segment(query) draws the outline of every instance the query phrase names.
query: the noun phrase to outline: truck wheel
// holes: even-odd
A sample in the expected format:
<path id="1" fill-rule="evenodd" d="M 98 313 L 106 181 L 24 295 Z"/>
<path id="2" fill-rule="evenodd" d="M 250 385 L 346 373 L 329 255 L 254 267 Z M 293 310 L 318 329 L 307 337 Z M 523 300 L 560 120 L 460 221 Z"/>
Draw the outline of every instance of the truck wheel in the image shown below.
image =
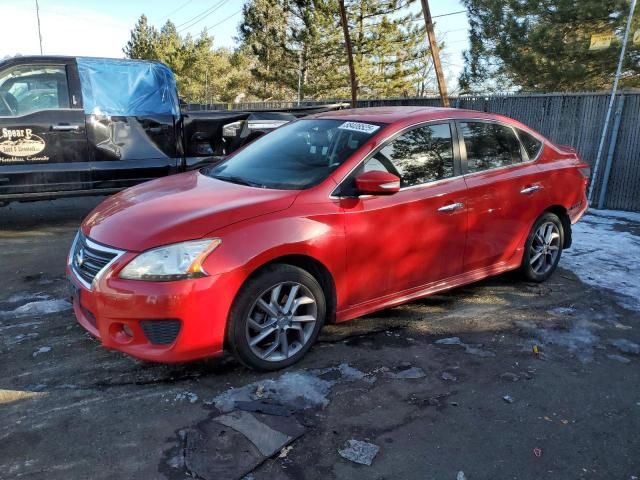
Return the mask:
<path id="1" fill-rule="evenodd" d="M 558 216 L 550 212 L 546 212 L 537 219 L 530 232 L 525 245 L 522 263 L 520 270 L 524 277 L 528 280 L 536 282 L 542 282 L 548 279 L 554 272 L 560 259 L 564 243 L 564 231 L 562 223 Z"/>
<path id="2" fill-rule="evenodd" d="M 227 343 L 238 360 L 250 368 L 267 371 L 282 369 L 295 363 L 305 355 L 315 341 L 325 320 L 326 312 L 326 302 L 324 293 L 318 281 L 309 273 L 301 268 L 284 264 L 277 264 L 266 268 L 254 277 L 250 278 L 240 290 L 230 312 L 227 336 Z"/>

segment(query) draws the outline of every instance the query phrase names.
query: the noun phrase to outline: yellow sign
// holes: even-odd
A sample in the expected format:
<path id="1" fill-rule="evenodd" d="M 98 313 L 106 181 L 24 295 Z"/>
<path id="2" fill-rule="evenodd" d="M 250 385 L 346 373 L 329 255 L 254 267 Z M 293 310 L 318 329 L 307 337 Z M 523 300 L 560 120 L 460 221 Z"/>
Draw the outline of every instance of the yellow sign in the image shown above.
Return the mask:
<path id="1" fill-rule="evenodd" d="M 636 45 L 640 45 L 640 29 L 639 29 L 637 30 L 636 30 L 633 36 L 633 44 Z"/>
<path id="2" fill-rule="evenodd" d="M 592 34 L 591 39 L 589 50 L 603 50 L 609 48 L 613 39 L 613 34 L 607 33 L 603 34 Z"/>

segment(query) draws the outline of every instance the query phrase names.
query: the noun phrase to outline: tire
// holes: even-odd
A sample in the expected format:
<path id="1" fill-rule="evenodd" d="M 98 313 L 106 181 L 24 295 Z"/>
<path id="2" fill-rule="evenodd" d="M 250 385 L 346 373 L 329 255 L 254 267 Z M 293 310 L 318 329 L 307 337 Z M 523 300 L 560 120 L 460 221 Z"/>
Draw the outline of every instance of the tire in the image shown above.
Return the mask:
<path id="1" fill-rule="evenodd" d="M 558 216 L 550 212 L 546 212 L 537 219 L 532 228 L 529 234 L 526 242 L 520 271 L 524 278 L 530 281 L 537 282 L 544 282 L 552 275 L 556 268 L 562 253 L 564 242 L 564 230 L 563 225 Z"/>
<path id="2" fill-rule="evenodd" d="M 284 264 L 277 264 L 267 267 L 255 276 L 248 279 L 239 291 L 229 314 L 227 333 L 227 345 L 237 359 L 246 366 L 255 370 L 272 371 L 287 367 L 299 361 L 308 351 L 317 338 L 326 317 L 326 304 L 325 295 L 318 281 L 308 272 L 295 266 Z M 289 299 L 293 292 L 293 300 Z"/>

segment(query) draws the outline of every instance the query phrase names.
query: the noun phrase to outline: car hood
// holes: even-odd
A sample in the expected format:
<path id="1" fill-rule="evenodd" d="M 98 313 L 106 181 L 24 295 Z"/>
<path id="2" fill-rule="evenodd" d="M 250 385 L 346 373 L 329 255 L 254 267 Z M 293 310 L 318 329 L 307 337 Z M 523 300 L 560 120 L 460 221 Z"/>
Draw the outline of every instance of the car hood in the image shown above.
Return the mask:
<path id="1" fill-rule="evenodd" d="M 194 171 L 148 182 L 125 190 L 110 197 L 93 210 L 81 225 L 83 233 L 97 242 L 120 249 L 131 251 L 141 251 L 161 245 L 200 238 L 218 229 L 237 222 L 285 209 L 291 205 L 298 193 L 294 191 L 265 189 L 234 184 L 211 178 Z"/>

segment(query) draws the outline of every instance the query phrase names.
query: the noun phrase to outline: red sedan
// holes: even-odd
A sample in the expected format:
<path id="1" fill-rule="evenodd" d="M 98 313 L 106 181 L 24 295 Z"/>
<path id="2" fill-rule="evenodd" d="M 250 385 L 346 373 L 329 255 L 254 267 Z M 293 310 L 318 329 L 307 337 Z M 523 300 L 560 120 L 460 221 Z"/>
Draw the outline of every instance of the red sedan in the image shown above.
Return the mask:
<path id="1" fill-rule="evenodd" d="M 106 346 L 140 358 L 164 362 L 177 362 L 218 355 L 228 348 L 247 366 L 272 371 L 295 363 L 311 348 L 323 323 L 340 322 L 517 268 L 528 281 L 545 281 L 555 270 L 563 249 L 571 245 L 571 227 L 587 209 L 586 188 L 590 169 L 571 148 L 558 146 L 516 121 L 498 115 L 454 109 L 401 107 L 347 110 L 322 114 L 295 121 L 261 138 L 217 166 L 153 181 L 124 191 L 106 200 L 85 219 L 70 251 L 67 272 L 73 286 L 73 305 L 78 322 Z"/>

